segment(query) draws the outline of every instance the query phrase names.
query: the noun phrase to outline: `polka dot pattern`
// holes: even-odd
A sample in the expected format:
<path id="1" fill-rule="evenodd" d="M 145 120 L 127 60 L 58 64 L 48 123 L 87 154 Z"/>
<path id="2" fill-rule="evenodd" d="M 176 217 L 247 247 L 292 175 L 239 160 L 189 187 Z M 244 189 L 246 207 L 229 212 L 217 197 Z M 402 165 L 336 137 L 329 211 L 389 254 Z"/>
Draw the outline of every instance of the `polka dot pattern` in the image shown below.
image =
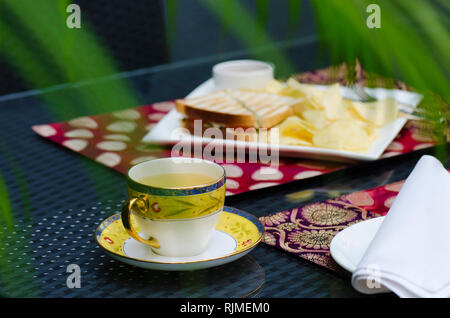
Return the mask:
<path id="1" fill-rule="evenodd" d="M 169 101 L 127 109 L 104 115 L 76 118 L 67 122 L 34 126 L 33 130 L 40 135 L 116 170 L 124 175 L 130 167 L 138 163 L 156 158 L 167 157 L 171 156 L 171 148 L 141 143 L 141 139 L 174 107 L 174 103 Z M 256 163 L 221 163 L 227 174 L 227 195 L 235 194 L 280 184 L 296 180 L 309 178 L 337 170 L 346 166 L 346 164 L 309 159 L 293 158 L 281 158 L 278 168 L 264 164 Z M 433 145 L 429 139 L 419 134 L 417 125 L 410 121 L 390 145 L 382 156 L 384 158 L 394 156 Z M 349 197 L 353 202 L 370 206 L 370 201 L 367 197 Z"/>
<path id="2" fill-rule="evenodd" d="M 65 137 L 74 138 L 93 138 L 94 136 L 94 135 L 90 130 L 86 129 L 75 129 L 69 131 L 64 134 Z"/>
<path id="3" fill-rule="evenodd" d="M 136 129 L 136 123 L 129 121 L 116 121 L 118 122 L 114 122 L 106 127 L 107 130 L 113 132 L 119 132 L 126 133 L 130 133 Z"/>
<path id="4" fill-rule="evenodd" d="M 172 102 L 158 102 L 160 103 L 156 103 L 152 106 L 154 110 L 162 112 L 168 112 L 175 107 L 175 104 Z"/>
<path id="5" fill-rule="evenodd" d="M 261 167 L 260 169 L 256 171 L 252 174 L 251 178 L 256 181 L 273 180 L 279 180 L 283 178 L 283 173 L 279 170 L 275 168 L 267 167 Z"/>
<path id="6" fill-rule="evenodd" d="M 121 151 L 125 149 L 126 149 L 127 146 L 126 143 L 119 141 L 102 141 L 97 144 L 97 148 L 102 149 L 100 150 L 115 151 Z"/>
<path id="7" fill-rule="evenodd" d="M 279 184 L 280 183 L 272 182 L 260 182 L 262 183 L 257 183 L 250 186 L 249 188 L 250 190 L 254 190 L 269 187 L 274 186 Z"/>
<path id="8" fill-rule="evenodd" d="M 401 154 L 400 152 L 388 151 L 390 152 L 386 152 L 381 155 L 381 158 L 386 158 L 395 156 Z"/>
<path id="9" fill-rule="evenodd" d="M 293 177 L 295 180 L 308 178 L 311 177 L 316 176 L 322 174 L 322 172 L 321 171 L 311 170 L 309 171 L 304 171 L 297 174 Z"/>
<path id="10" fill-rule="evenodd" d="M 392 196 L 394 197 L 391 197 L 385 200 L 384 203 L 385 207 L 390 208 L 396 197 L 397 196 Z"/>
<path id="11" fill-rule="evenodd" d="M 401 151 L 403 150 L 403 146 L 400 142 L 394 141 L 387 147 L 387 150 L 392 151 Z"/>
<path id="12" fill-rule="evenodd" d="M 227 189 L 231 189 L 235 190 L 239 188 L 239 182 L 238 182 L 235 180 L 228 178 L 226 180 L 226 187 Z"/>
<path id="13" fill-rule="evenodd" d="M 34 126 L 33 129 L 35 132 L 44 137 L 49 137 L 53 136 L 57 134 L 57 130 L 50 125 L 43 125 L 39 126 Z"/>
<path id="14" fill-rule="evenodd" d="M 121 161 L 122 160 L 120 155 L 115 153 L 107 152 L 100 154 L 95 160 L 109 167 L 114 167 L 118 165 Z"/>
<path id="15" fill-rule="evenodd" d="M 98 128 L 98 124 L 97 123 L 93 118 L 89 117 L 81 117 L 69 121 L 68 123 L 69 125 L 74 127 L 85 128 L 94 129 Z"/>
<path id="16" fill-rule="evenodd" d="M 158 121 L 162 119 L 165 115 L 165 113 L 156 113 L 148 115 L 148 118 L 153 121 Z"/>
<path id="17" fill-rule="evenodd" d="M 347 200 L 351 203 L 357 206 L 370 206 L 374 204 L 374 201 L 370 194 L 367 193 L 363 191 L 359 192 L 357 192 L 346 195 L 345 198 Z"/>
<path id="18" fill-rule="evenodd" d="M 62 144 L 66 147 L 74 151 L 79 152 L 86 148 L 88 145 L 88 141 L 79 139 L 71 139 L 64 141 Z"/>
<path id="19" fill-rule="evenodd" d="M 412 149 L 417 150 L 428 148 L 433 146 L 433 144 L 431 143 L 422 143 L 424 144 L 419 144 L 413 147 L 415 148 Z"/>
<path id="20" fill-rule="evenodd" d="M 404 183 L 404 181 L 399 181 L 401 182 L 397 182 L 390 184 L 386 185 L 385 188 L 386 190 L 395 192 L 399 192 L 401 189 Z"/>
<path id="21" fill-rule="evenodd" d="M 225 169 L 226 173 L 226 176 L 232 178 L 238 178 L 242 176 L 243 175 L 243 171 L 239 166 L 230 164 L 224 164 L 221 166 Z"/>
<path id="22" fill-rule="evenodd" d="M 140 113 L 137 110 L 131 109 L 121 111 L 112 113 L 112 117 L 113 116 L 120 119 L 129 120 L 136 120 L 140 118 L 141 117 Z"/>

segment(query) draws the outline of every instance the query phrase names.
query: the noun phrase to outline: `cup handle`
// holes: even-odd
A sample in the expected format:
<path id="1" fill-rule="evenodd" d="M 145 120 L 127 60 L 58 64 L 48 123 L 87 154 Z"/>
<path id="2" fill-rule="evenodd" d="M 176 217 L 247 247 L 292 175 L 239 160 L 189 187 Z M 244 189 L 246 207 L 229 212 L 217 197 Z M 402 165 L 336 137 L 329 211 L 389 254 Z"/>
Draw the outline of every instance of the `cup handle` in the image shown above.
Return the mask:
<path id="1" fill-rule="evenodd" d="M 139 236 L 131 224 L 131 212 L 133 205 L 140 201 L 145 205 L 145 201 L 140 198 L 134 198 L 127 200 L 124 204 L 122 208 L 121 217 L 122 222 L 125 229 L 130 236 L 136 240 L 142 243 L 150 246 L 154 248 L 160 248 L 158 241 L 154 238 L 150 237 L 149 239 L 145 239 Z"/>

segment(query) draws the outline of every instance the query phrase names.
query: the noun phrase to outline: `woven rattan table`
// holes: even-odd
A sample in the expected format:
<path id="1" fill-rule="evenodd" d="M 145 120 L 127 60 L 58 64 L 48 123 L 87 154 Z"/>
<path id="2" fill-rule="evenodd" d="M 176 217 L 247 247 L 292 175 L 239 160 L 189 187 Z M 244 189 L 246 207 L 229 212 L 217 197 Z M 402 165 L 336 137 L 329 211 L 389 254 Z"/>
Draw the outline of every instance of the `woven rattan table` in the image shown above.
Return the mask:
<path id="1" fill-rule="evenodd" d="M 0 97 L 0 172 L 4 179 L 14 214 L 13 224 L 2 228 L 2 253 L 0 295 L 9 297 L 227 297 L 364 297 L 352 288 L 348 277 L 339 276 L 327 270 L 262 243 L 248 255 L 232 263 L 211 269 L 189 272 L 166 272 L 146 270 L 123 264 L 108 257 L 95 243 L 93 233 L 99 222 L 118 211 L 127 194 L 124 176 L 97 163 L 47 141 L 33 133 L 30 126 L 71 118 L 55 118 L 46 105 L 49 98 L 70 99 L 79 89 L 95 89 L 121 78 L 129 79 L 137 91 L 143 104 L 185 96 L 193 88 L 210 76 L 210 70 L 215 60 L 194 62 L 140 70 L 78 85 L 63 85 L 40 91 L 31 91 Z M 338 195 L 406 179 L 421 154 L 435 152 L 430 148 L 374 162 L 359 164 L 336 172 L 265 189 L 257 190 L 228 197 L 226 204 L 243 209 L 257 216 L 262 216 L 293 207 L 297 204 L 287 201 L 285 195 L 303 189 L 313 189 L 315 194 L 307 203 L 327 199 L 331 194 Z M 68 267 L 71 263 L 81 268 L 81 288 L 67 287 Z M 113 110 L 131 107 L 137 105 L 112 105 Z M 80 106 L 77 115 L 87 115 Z"/>

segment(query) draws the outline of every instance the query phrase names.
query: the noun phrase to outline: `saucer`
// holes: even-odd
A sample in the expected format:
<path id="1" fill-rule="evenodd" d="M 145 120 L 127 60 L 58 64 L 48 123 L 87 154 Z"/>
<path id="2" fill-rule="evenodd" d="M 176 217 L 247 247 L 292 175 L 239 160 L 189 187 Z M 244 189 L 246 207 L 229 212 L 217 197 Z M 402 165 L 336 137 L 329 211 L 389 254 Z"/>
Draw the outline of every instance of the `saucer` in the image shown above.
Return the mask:
<path id="1" fill-rule="evenodd" d="M 333 259 L 342 267 L 351 273 L 356 269 L 378 230 L 384 218 L 385 217 L 377 217 L 357 223 L 339 232 L 332 240 L 330 244 L 330 252 Z"/>
<path id="2" fill-rule="evenodd" d="M 150 247 L 137 241 L 130 237 L 123 227 L 120 213 L 113 215 L 102 222 L 98 227 L 95 233 L 95 239 L 98 245 L 105 250 L 105 252 L 113 258 L 128 264 L 147 269 L 171 271 L 198 270 L 222 265 L 236 260 L 244 256 L 257 246 L 264 236 L 264 227 L 257 217 L 241 210 L 225 206 L 216 228 L 206 250 L 199 255 L 187 257 L 168 257 L 159 255 L 153 252 Z"/>

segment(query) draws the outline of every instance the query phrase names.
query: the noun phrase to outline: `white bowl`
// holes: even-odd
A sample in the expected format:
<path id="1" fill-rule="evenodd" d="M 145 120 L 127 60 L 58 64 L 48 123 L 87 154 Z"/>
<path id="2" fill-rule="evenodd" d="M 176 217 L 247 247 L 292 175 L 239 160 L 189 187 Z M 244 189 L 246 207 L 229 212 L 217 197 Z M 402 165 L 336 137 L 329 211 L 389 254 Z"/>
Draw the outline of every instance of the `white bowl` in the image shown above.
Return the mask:
<path id="1" fill-rule="evenodd" d="M 234 60 L 217 64 L 212 68 L 213 77 L 216 88 L 221 89 L 236 89 L 240 88 L 259 89 L 264 89 L 268 82 L 274 78 L 274 68 L 272 64 L 255 60 Z"/>

